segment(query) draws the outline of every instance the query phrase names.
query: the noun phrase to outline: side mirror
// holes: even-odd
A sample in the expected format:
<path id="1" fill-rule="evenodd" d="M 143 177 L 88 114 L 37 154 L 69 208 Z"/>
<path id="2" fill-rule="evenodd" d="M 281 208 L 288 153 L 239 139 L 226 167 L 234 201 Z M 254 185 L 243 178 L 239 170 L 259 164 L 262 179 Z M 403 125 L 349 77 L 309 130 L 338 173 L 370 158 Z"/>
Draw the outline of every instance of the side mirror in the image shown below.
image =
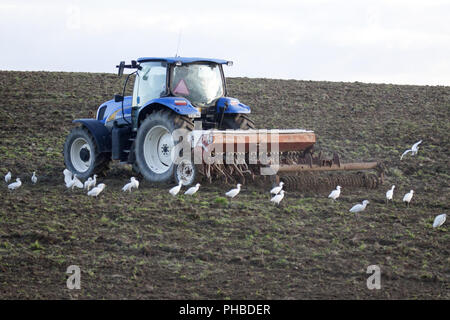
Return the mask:
<path id="1" fill-rule="evenodd" d="M 121 95 L 115 94 L 114 97 L 114 101 L 116 102 L 120 102 L 124 101 L 124 97 Z"/>
<path id="2" fill-rule="evenodd" d="M 123 73 L 125 66 L 125 61 L 121 61 L 119 65 L 115 66 L 118 68 L 118 75 L 120 78 L 123 74 Z"/>

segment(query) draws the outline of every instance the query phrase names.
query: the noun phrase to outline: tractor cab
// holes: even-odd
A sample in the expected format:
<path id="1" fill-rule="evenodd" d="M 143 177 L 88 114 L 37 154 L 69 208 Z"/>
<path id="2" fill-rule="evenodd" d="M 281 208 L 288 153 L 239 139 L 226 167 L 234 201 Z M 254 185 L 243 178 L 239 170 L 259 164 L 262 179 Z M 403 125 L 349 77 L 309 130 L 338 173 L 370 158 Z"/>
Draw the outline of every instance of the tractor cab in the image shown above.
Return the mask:
<path id="1" fill-rule="evenodd" d="M 233 62 L 219 59 L 191 58 L 173 57 L 175 58 L 141 58 L 126 66 L 124 61 L 118 65 L 120 77 L 123 73 L 124 68 L 133 68 L 138 70 L 128 75 L 124 86 L 124 90 L 131 74 L 135 74 L 133 97 L 125 97 L 121 95 L 116 95 L 114 101 L 107 102 L 103 105 L 106 111 L 102 115 L 106 126 L 112 126 L 114 122 L 121 126 L 131 126 L 133 132 L 137 132 L 139 126 L 142 121 L 149 113 L 162 108 L 167 108 L 178 114 L 194 119 L 201 118 L 202 128 L 207 129 L 223 129 L 230 128 L 230 123 L 234 121 L 228 119 L 237 115 L 250 113 L 250 108 L 234 98 L 227 97 L 226 82 L 223 69 L 224 64 L 231 66 Z M 233 123 L 231 128 L 235 129 Z"/>
<path id="2" fill-rule="evenodd" d="M 224 96 L 226 91 L 222 68 L 220 64 L 208 61 L 191 63 L 184 64 L 180 62 L 174 63 L 169 63 L 166 61 L 145 61 L 140 63 L 140 69 L 137 71 L 135 80 L 132 105 L 141 107 L 146 105 L 151 100 L 167 96 L 181 97 L 187 99 L 193 105 L 198 108 L 202 108 L 214 105 L 218 99 Z"/>

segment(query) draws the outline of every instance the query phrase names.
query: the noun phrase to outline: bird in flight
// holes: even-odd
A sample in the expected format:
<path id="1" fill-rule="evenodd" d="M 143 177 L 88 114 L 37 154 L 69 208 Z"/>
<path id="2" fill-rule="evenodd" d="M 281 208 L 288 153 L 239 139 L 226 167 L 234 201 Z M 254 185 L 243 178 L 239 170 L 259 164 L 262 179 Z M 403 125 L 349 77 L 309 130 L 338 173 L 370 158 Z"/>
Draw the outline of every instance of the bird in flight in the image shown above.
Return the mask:
<path id="1" fill-rule="evenodd" d="M 418 151 L 419 147 L 418 147 L 422 142 L 422 140 L 421 140 L 417 142 L 412 146 L 412 148 L 405 151 L 401 156 L 400 160 L 402 160 L 402 159 L 407 153 L 411 152 L 413 154 L 411 155 L 416 155 Z"/>

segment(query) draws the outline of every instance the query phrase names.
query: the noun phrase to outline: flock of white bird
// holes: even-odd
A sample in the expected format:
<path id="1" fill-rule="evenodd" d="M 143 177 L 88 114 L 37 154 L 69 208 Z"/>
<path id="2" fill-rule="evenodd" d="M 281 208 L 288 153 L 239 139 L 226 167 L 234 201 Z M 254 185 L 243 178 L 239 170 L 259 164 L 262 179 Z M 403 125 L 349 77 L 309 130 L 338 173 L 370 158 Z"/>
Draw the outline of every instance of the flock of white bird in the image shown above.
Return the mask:
<path id="1" fill-rule="evenodd" d="M 77 175 L 67 169 L 63 169 L 64 181 L 67 188 L 72 190 L 76 188 L 87 190 L 87 195 L 97 197 L 103 191 L 106 186 L 103 182 L 97 185 L 97 175 L 90 177 L 83 183 L 78 179 Z M 273 195 L 270 201 L 278 206 L 283 199 L 286 192 L 283 190 L 284 182 L 280 182 L 278 186 L 275 187 L 270 190 L 271 197 Z M 139 182 L 135 177 L 131 177 L 130 182 L 124 185 L 122 192 L 131 192 L 133 188 L 139 189 Z M 353 206 L 348 212 L 357 213 L 364 211 L 370 202 L 365 200 L 360 203 Z M 230 190 L 224 194 L 231 199 L 235 198 L 241 191 L 241 184 L 237 184 L 236 188 Z M 401 155 L 400 160 L 407 154 L 411 152 L 411 155 L 416 155 L 418 151 L 418 147 L 422 140 L 412 145 L 412 148 L 407 150 Z M 446 214 L 442 214 L 435 217 L 433 227 L 436 228 L 442 225 L 446 220 Z M 174 198 L 180 191 L 182 187 L 183 181 L 179 181 L 178 185 L 175 186 L 168 191 Z M 337 186 L 336 189 L 331 192 L 328 197 L 334 201 L 341 195 L 341 186 Z M 408 207 L 411 201 L 415 190 L 411 190 L 403 196 L 403 201 Z M 8 189 L 12 191 L 21 187 L 22 183 L 19 177 L 15 182 L 8 184 Z M 185 195 L 194 195 L 199 189 L 201 185 L 198 183 L 184 192 Z M 393 200 L 395 184 L 386 193 L 386 203 Z M 8 183 L 11 181 L 12 175 L 10 171 L 5 176 L 5 182 Z M 38 180 L 34 171 L 30 181 L 35 185 Z"/>
<path id="2" fill-rule="evenodd" d="M 411 152 L 411 155 L 415 156 L 418 152 L 419 146 L 422 142 L 422 139 L 414 144 L 411 148 L 407 150 L 401 155 L 400 160 L 402 160 L 404 156 Z M 364 200 L 361 204 L 357 204 L 352 207 L 349 211 L 355 213 L 361 212 L 365 210 L 367 205 L 367 204 L 371 203 L 367 200 Z M 440 226 L 446 221 L 447 214 L 441 214 L 436 216 L 433 224 L 434 229 Z M 414 190 L 410 190 L 409 192 L 404 195 L 402 200 L 409 208 L 409 206 L 414 194 Z M 337 186 L 335 190 L 334 190 L 329 194 L 328 198 L 335 200 L 340 196 L 341 192 L 341 186 Z M 386 192 L 386 204 L 389 201 L 393 201 L 393 197 L 394 193 L 395 185 L 391 185 L 393 186 Z"/>

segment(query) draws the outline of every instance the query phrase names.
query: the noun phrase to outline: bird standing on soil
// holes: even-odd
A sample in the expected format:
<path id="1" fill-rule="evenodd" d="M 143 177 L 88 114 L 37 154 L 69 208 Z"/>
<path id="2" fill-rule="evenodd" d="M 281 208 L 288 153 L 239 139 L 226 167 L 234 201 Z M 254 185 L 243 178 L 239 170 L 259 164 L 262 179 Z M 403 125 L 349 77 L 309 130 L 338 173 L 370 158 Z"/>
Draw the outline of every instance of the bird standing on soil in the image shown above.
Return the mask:
<path id="1" fill-rule="evenodd" d="M 191 195 L 195 194 L 198 190 L 200 186 L 200 184 L 198 183 L 194 186 L 189 188 L 184 194 L 187 195 Z"/>
<path id="2" fill-rule="evenodd" d="M 131 193 L 132 188 L 138 188 L 139 184 L 139 182 L 134 178 L 136 177 L 131 177 L 130 182 L 125 185 L 122 189 L 123 192 L 128 191 Z"/>
<path id="3" fill-rule="evenodd" d="M 73 190 L 75 186 L 76 187 L 82 189 L 84 188 L 84 186 L 82 182 L 78 179 L 76 174 L 74 174 L 73 177 L 73 179 L 67 184 L 66 185 L 67 188 L 69 189 L 69 188 Z"/>
<path id="4" fill-rule="evenodd" d="M 440 226 L 446 221 L 446 216 L 448 215 L 444 214 L 443 214 L 436 216 L 433 224 L 433 228 L 436 228 Z"/>
<path id="5" fill-rule="evenodd" d="M 407 153 L 411 152 L 413 154 L 411 155 L 416 155 L 418 151 L 419 147 L 418 147 L 421 142 L 422 144 L 422 140 L 421 140 L 417 142 L 412 146 L 412 148 L 405 151 L 401 156 L 400 160 L 402 160 L 402 159 Z"/>
<path id="6" fill-rule="evenodd" d="M 178 185 L 170 189 L 169 192 L 172 196 L 176 196 L 179 192 L 181 188 L 183 182 L 184 181 L 180 180 Z"/>
<path id="7" fill-rule="evenodd" d="M 329 194 L 328 198 L 330 198 L 334 200 L 335 200 L 340 196 L 341 190 L 341 186 L 338 185 L 335 190 L 334 190 Z"/>
<path id="8" fill-rule="evenodd" d="M 73 179 L 70 179 L 65 185 L 67 189 L 70 189 L 72 187 L 73 183 Z"/>
<path id="9" fill-rule="evenodd" d="M 363 204 L 357 204 L 350 209 L 349 212 L 356 213 L 364 211 L 367 205 L 367 204 L 371 203 L 367 200 L 365 200 L 361 203 Z"/>
<path id="10" fill-rule="evenodd" d="M 284 183 L 285 182 L 280 182 L 279 186 L 272 188 L 270 191 L 271 194 L 275 194 L 275 195 L 279 194 L 283 187 Z"/>
<path id="11" fill-rule="evenodd" d="M 134 185 L 133 187 L 137 189 L 139 188 L 139 181 L 134 177 L 132 177 L 131 180 L 134 184 Z"/>
<path id="12" fill-rule="evenodd" d="M 4 178 L 5 178 L 5 182 L 7 183 L 10 182 L 11 178 L 11 173 L 9 170 L 7 174 L 6 174 Z"/>
<path id="13" fill-rule="evenodd" d="M 122 189 L 123 192 L 129 191 L 131 194 L 131 190 L 134 184 L 134 183 L 130 181 L 129 183 L 125 184 L 123 188 Z"/>
<path id="14" fill-rule="evenodd" d="M 80 181 L 76 175 L 74 175 L 72 187 L 72 191 L 74 187 L 80 188 L 81 189 L 85 188 L 84 187 L 83 183 Z"/>
<path id="15" fill-rule="evenodd" d="M 84 189 L 87 189 L 88 192 L 90 190 L 93 179 L 90 176 L 84 183 Z"/>
<path id="16" fill-rule="evenodd" d="M 22 183 L 19 177 L 18 179 L 17 177 L 16 182 L 9 184 L 8 187 L 9 190 L 14 190 L 18 188 L 22 185 Z"/>
<path id="17" fill-rule="evenodd" d="M 87 193 L 88 196 L 92 196 L 96 197 L 102 192 L 106 185 L 102 183 L 100 184 L 99 185 L 95 187 Z"/>
<path id="18" fill-rule="evenodd" d="M 275 203 L 275 204 L 279 205 L 279 204 L 284 197 L 285 190 L 281 190 L 280 192 L 273 197 L 270 201 Z"/>
<path id="19" fill-rule="evenodd" d="M 66 185 L 67 186 L 72 180 L 73 175 L 72 172 L 67 169 L 64 169 L 63 172 L 64 176 L 64 180 Z"/>
<path id="20" fill-rule="evenodd" d="M 234 198 L 240 191 L 241 187 L 241 184 L 237 184 L 237 188 L 233 189 L 232 189 L 226 193 L 225 194 L 226 196 L 230 198 Z"/>
<path id="21" fill-rule="evenodd" d="M 37 178 L 35 174 L 35 172 L 33 172 L 33 174 L 31 178 L 32 183 L 35 184 L 37 183 Z"/>
<path id="22" fill-rule="evenodd" d="M 395 186 L 396 185 L 392 185 L 391 189 L 389 189 L 386 193 L 386 203 L 387 205 L 388 201 L 393 199 L 393 194 Z"/>
<path id="23" fill-rule="evenodd" d="M 413 190 L 410 190 L 410 192 L 404 195 L 403 200 L 403 202 L 406 202 L 406 205 L 409 206 L 410 202 L 412 199 L 414 192 Z"/>
<path id="24" fill-rule="evenodd" d="M 96 187 L 97 181 L 97 176 L 98 175 L 94 174 L 91 184 L 92 189 L 94 187 Z"/>

